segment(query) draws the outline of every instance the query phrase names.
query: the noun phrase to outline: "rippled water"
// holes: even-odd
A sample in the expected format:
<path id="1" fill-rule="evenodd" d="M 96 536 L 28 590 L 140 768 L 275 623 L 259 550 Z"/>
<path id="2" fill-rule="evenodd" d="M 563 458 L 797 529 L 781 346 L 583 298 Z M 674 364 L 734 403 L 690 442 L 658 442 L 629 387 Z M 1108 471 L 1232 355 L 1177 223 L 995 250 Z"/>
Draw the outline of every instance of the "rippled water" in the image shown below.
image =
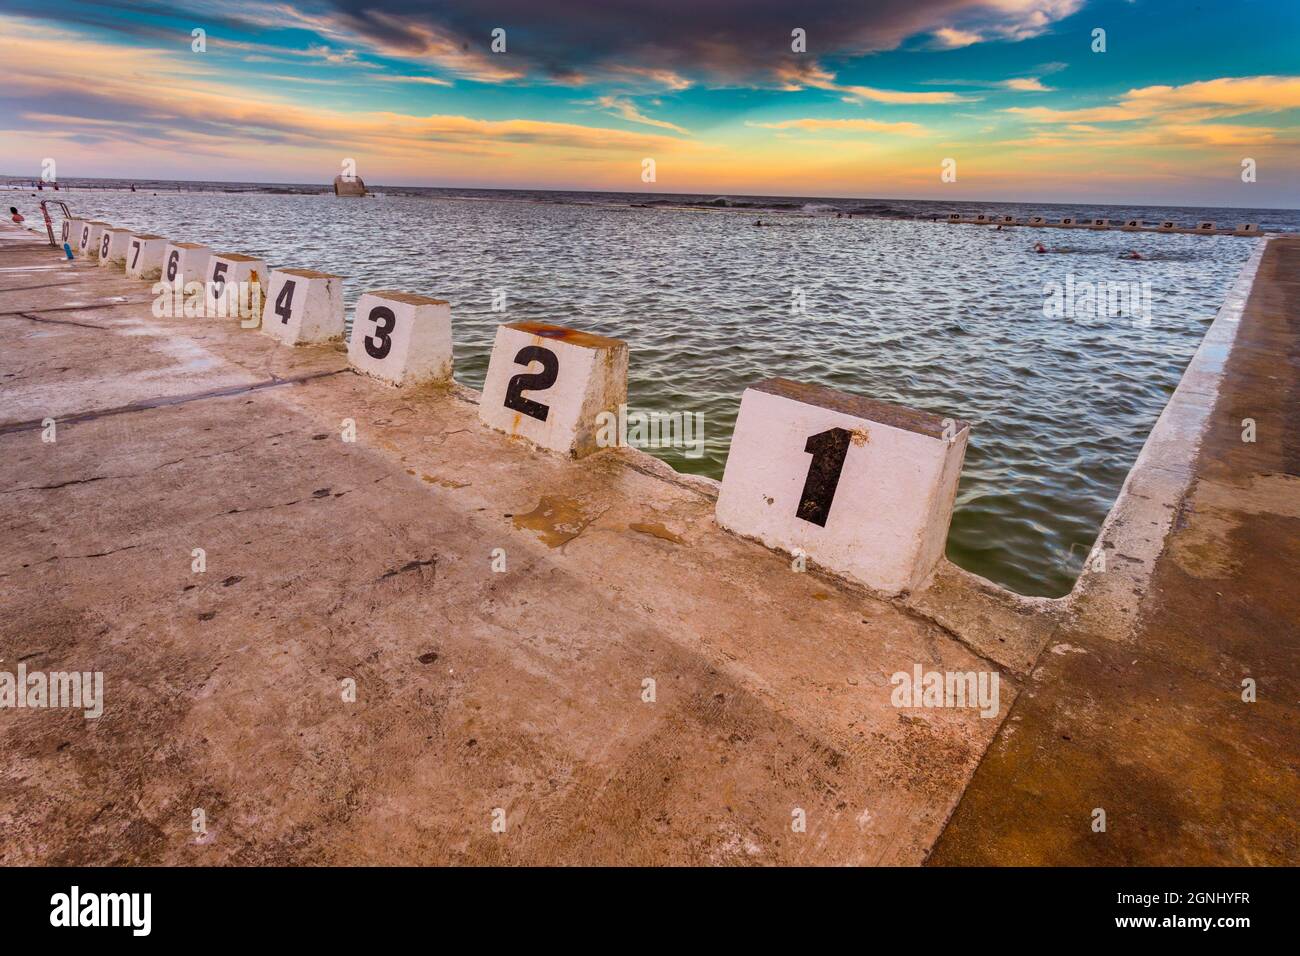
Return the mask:
<path id="1" fill-rule="evenodd" d="M 390 288 L 440 296 L 452 302 L 458 380 L 480 388 L 496 323 L 534 318 L 624 338 L 632 347 L 628 403 L 635 409 L 705 413 L 707 454 L 694 460 L 670 449 L 654 452 L 681 470 L 720 477 L 741 393 L 746 386 L 774 374 L 968 419 L 974 426 L 947 551 L 954 562 L 1027 595 L 1066 594 L 1142 444 L 1252 246 L 1249 239 L 1068 230 L 1007 230 L 881 219 L 764 215 L 759 229 L 751 213 L 393 195 L 354 201 L 325 196 L 101 191 L 68 195 L 75 213 L 265 258 L 270 266 L 308 267 L 343 274 L 348 305 L 365 289 Z M 1153 314 L 1149 327 L 1135 327 L 1128 318 L 1085 321 L 1044 316 L 1044 285 L 1073 273 L 1076 282 L 1149 281 Z M 507 290 L 507 315 L 492 312 L 493 290 Z M 1122 262 L 1117 254 L 1135 247 L 1148 259 Z M 791 311 L 795 288 L 803 290 L 805 314 Z M 1056 250 L 1044 256 L 1031 251 L 1037 240 Z"/>

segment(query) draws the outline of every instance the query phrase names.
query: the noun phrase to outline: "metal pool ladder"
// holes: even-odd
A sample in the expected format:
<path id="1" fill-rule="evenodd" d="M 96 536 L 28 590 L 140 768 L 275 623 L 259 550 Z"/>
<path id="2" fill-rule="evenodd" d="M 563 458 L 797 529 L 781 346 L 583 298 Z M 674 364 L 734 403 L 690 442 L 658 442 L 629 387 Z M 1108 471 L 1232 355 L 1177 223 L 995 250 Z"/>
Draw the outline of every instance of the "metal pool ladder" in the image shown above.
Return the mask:
<path id="1" fill-rule="evenodd" d="M 66 202 L 59 200 L 41 200 L 40 205 L 49 238 L 49 244 L 57 249 L 61 245 L 55 238 L 51 216 L 47 206 L 51 204 L 61 207 L 62 212 L 65 222 L 71 218 L 70 210 Z"/>

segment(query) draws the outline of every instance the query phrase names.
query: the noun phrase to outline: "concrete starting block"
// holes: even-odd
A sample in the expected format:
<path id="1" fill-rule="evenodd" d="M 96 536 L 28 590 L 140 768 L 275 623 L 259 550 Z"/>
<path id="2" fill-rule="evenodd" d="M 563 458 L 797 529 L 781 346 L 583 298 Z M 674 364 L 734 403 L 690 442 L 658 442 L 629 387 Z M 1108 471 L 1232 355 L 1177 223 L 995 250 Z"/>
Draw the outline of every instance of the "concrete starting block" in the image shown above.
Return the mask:
<path id="1" fill-rule="evenodd" d="M 1254 223 L 1244 223 L 1237 226 L 1234 231 L 1234 235 L 1256 235 L 1260 233 L 1260 228 L 1258 224 Z"/>
<path id="2" fill-rule="evenodd" d="M 126 275 L 130 278 L 148 280 L 159 279 L 162 273 L 163 255 L 168 240 L 156 235 L 136 233 L 131 236 L 125 264 Z"/>
<path id="3" fill-rule="evenodd" d="M 257 285 L 265 294 L 266 268 L 262 259 L 237 253 L 209 254 L 206 267 L 207 277 L 205 287 L 205 314 L 214 317 L 237 317 L 235 309 L 223 307 L 220 303 L 231 289 L 232 303 L 251 302 L 252 294 L 251 285 Z M 261 320 L 261 303 L 250 316 L 241 316 L 244 326 L 255 329 Z M 238 290 L 246 283 L 249 287 L 247 297 L 241 297 Z"/>
<path id="4" fill-rule="evenodd" d="M 1090 221 L 1090 227 L 1098 229 L 1110 228 L 1110 220 L 1103 218 L 1095 218 Z"/>
<path id="5" fill-rule="evenodd" d="M 1212 221 L 1199 221 L 1195 228 L 1197 232 L 1207 232 L 1211 233 L 1216 231 L 1216 223 Z"/>
<path id="6" fill-rule="evenodd" d="M 1140 230 L 1142 227 L 1142 221 L 1135 219 L 1127 219 L 1121 228 L 1126 231 Z"/>
<path id="7" fill-rule="evenodd" d="M 1062 217 L 1060 224 L 1061 226 L 1072 227 L 1077 225 L 1078 223 L 1077 219 L 1073 217 Z"/>
<path id="8" fill-rule="evenodd" d="M 620 405 L 626 404 L 628 349 L 624 341 L 543 323 L 523 322 L 498 326 L 479 407 L 480 420 L 487 426 L 526 439 L 542 447 L 578 458 L 596 451 L 597 416 L 603 411 L 616 414 Z"/>
<path id="9" fill-rule="evenodd" d="M 969 431 L 966 423 L 825 388 L 774 378 L 744 391 L 716 507 L 717 521 L 724 527 L 777 549 L 802 553 L 829 570 L 844 574 L 879 592 L 893 595 L 917 589 L 943 556 Z"/>
<path id="10" fill-rule="evenodd" d="M 110 224 L 99 221 L 89 221 L 84 224 L 82 230 L 81 243 L 78 248 L 81 254 L 88 258 L 98 258 L 99 248 L 102 238 L 103 232 L 111 228 Z"/>
<path id="11" fill-rule="evenodd" d="M 1000 217 L 999 222 L 1005 225 L 1014 225 L 1016 221 L 1014 216 L 1006 215 Z"/>
<path id="12" fill-rule="evenodd" d="M 452 379 L 453 365 L 450 305 L 444 300 L 393 291 L 376 291 L 362 295 L 355 308 L 348 353 L 350 364 L 358 371 L 397 386 L 415 385 Z"/>
<path id="13" fill-rule="evenodd" d="M 977 214 L 974 221 L 978 223 L 989 223 L 992 221 L 992 217 L 986 214 Z"/>
<path id="14" fill-rule="evenodd" d="M 1034 216 L 1030 216 L 1027 223 L 1032 226 L 1042 226 L 1047 224 L 1045 217 L 1036 215 Z"/>
<path id="15" fill-rule="evenodd" d="M 170 242 L 165 246 L 164 255 L 163 278 L 169 282 L 181 281 L 183 285 L 192 282 L 202 282 L 211 253 L 210 247 L 196 243 L 188 243 Z"/>
<path id="16" fill-rule="evenodd" d="M 82 228 L 88 221 L 80 218 L 65 218 L 62 224 L 60 234 L 60 242 L 69 244 L 74 251 L 80 249 L 80 240 Z"/>
<path id="17" fill-rule="evenodd" d="M 344 309 L 342 295 L 342 277 L 312 270 L 300 269 L 276 269 L 271 272 L 260 330 L 286 345 L 315 344 L 341 339 L 344 334 Z"/>
<path id="18" fill-rule="evenodd" d="M 1172 231 L 1178 228 L 1176 223 L 1173 221 L 1162 221 L 1157 228 L 1157 231 Z"/>
<path id="19" fill-rule="evenodd" d="M 961 222 L 963 218 L 961 214 L 957 213 L 949 213 L 947 216 L 947 222 Z"/>
<path id="20" fill-rule="evenodd" d="M 131 230 L 110 228 L 101 233 L 98 255 L 100 267 L 111 265 L 123 266 L 132 233 Z"/>

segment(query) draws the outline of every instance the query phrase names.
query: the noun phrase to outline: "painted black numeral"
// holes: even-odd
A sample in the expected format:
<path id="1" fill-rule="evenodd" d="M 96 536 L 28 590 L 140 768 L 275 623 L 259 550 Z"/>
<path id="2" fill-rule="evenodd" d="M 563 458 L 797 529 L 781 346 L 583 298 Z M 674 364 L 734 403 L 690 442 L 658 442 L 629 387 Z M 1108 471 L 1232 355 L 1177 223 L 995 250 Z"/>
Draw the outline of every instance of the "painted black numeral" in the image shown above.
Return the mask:
<path id="1" fill-rule="evenodd" d="M 852 433 L 842 428 L 833 428 L 807 438 L 804 451 L 812 456 L 796 515 L 801 519 L 824 527 L 832 505 L 847 453 Z"/>
<path id="2" fill-rule="evenodd" d="M 138 240 L 133 243 L 133 256 L 131 264 L 131 268 L 135 269 L 138 260 L 142 245 Z"/>
<path id="3" fill-rule="evenodd" d="M 179 250 L 173 250 L 168 258 L 167 275 L 167 280 L 172 281 L 176 278 L 179 256 Z"/>
<path id="4" fill-rule="evenodd" d="M 385 306 L 376 306 L 369 312 L 368 319 L 376 324 L 373 336 L 368 335 L 364 338 L 363 345 L 368 355 L 377 360 L 382 360 L 390 353 L 392 345 L 391 334 L 395 326 L 395 313 L 389 308 Z"/>
<path id="5" fill-rule="evenodd" d="M 101 244 L 101 258 L 106 258 L 109 249 L 110 241 L 110 236 L 106 233 L 103 237 Z"/>
<path id="6" fill-rule="evenodd" d="M 295 285 L 294 281 L 286 281 L 276 299 L 274 309 L 275 314 L 280 317 L 282 324 L 287 324 L 291 314 L 291 308 Z"/>
<path id="7" fill-rule="evenodd" d="M 527 366 L 535 361 L 541 363 L 543 371 L 536 373 L 519 373 L 509 380 L 504 403 L 506 407 L 545 422 L 549 413 L 549 406 L 521 396 L 524 390 L 537 391 L 550 388 L 557 380 L 559 367 L 558 358 L 554 352 L 541 346 L 526 346 L 519 351 L 515 358 L 515 364 Z"/>
<path id="8" fill-rule="evenodd" d="M 214 264 L 211 282 L 214 288 L 214 296 L 219 298 L 224 294 L 226 282 L 225 275 L 228 269 L 228 264 L 224 262 L 216 262 Z"/>

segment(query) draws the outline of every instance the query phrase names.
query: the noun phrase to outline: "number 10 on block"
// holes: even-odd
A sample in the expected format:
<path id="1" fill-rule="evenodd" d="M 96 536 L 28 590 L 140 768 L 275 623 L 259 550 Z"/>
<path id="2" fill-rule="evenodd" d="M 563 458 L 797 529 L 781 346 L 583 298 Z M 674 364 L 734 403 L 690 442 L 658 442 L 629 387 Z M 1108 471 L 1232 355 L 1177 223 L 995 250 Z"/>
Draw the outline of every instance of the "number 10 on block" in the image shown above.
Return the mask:
<path id="1" fill-rule="evenodd" d="M 821 387 L 772 378 L 745 390 L 715 512 L 720 525 L 777 549 L 803 552 L 817 565 L 856 580 L 874 590 L 891 595 L 912 591 L 922 585 L 943 556 L 969 431 L 964 422 Z"/>

